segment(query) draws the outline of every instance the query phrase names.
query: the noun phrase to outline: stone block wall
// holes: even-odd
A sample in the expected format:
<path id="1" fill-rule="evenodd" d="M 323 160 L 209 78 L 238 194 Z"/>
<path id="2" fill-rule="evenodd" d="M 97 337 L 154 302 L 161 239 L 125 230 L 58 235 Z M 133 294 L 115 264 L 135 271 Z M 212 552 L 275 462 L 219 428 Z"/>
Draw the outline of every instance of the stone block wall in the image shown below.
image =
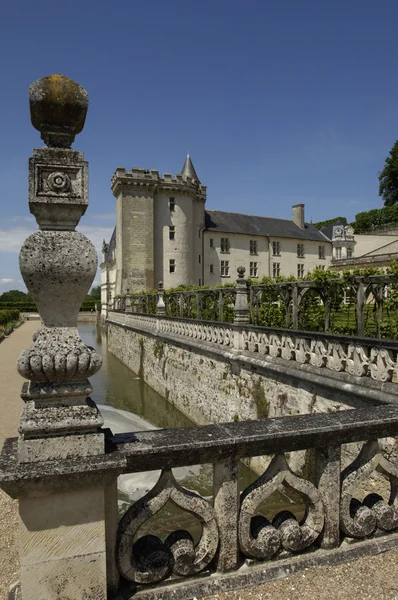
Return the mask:
<path id="1" fill-rule="evenodd" d="M 295 376 L 292 368 L 277 372 L 270 372 L 264 360 L 264 369 L 259 365 L 260 361 L 253 361 L 243 354 L 228 352 L 213 347 L 203 342 L 185 342 L 181 340 L 170 341 L 165 336 L 136 331 L 132 328 L 109 323 L 108 330 L 108 350 L 136 373 L 149 385 L 198 425 L 285 416 L 321 413 L 360 408 L 378 403 L 369 395 L 368 399 L 352 385 L 345 385 L 345 393 L 325 377 L 301 378 L 299 371 Z M 311 456 L 302 451 L 292 455 L 291 466 L 302 471 L 311 469 Z M 258 457 L 250 460 L 250 466 L 259 471 L 269 463 L 266 457 Z M 357 443 L 351 448 L 345 447 L 344 462 L 351 460 L 358 454 L 359 449 Z M 388 440 L 385 448 L 389 454 L 395 451 L 395 440 Z"/>
<path id="2" fill-rule="evenodd" d="M 108 350 L 140 376 L 154 389 L 166 398 L 182 412 L 198 424 L 202 424 L 323 412 L 362 407 L 367 404 L 350 391 L 343 398 L 340 391 L 322 389 L 316 382 L 300 381 L 293 381 L 289 374 L 271 377 L 269 373 L 262 373 L 260 369 L 242 365 L 238 355 L 226 352 L 212 352 L 206 344 L 202 344 L 202 349 L 196 344 L 193 352 L 185 343 L 170 343 L 160 336 L 153 336 L 110 323 L 108 330 Z"/>

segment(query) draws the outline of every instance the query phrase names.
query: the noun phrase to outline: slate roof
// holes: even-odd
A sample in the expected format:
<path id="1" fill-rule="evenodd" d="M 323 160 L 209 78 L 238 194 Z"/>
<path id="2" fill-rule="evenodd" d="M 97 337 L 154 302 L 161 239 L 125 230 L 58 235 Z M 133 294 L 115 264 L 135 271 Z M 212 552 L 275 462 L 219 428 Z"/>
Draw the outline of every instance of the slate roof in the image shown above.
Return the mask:
<path id="1" fill-rule="evenodd" d="M 335 223 L 331 223 L 324 227 L 322 227 L 320 231 L 327 237 L 331 240 L 333 239 L 333 227 L 337 226 L 346 227 L 348 223 L 338 222 L 333 222 Z"/>
<path id="2" fill-rule="evenodd" d="M 112 234 L 105 257 L 105 262 L 111 262 L 112 260 L 112 251 L 115 250 L 116 246 L 116 227 L 115 227 Z"/>
<path id="3" fill-rule="evenodd" d="M 181 174 L 183 178 L 189 177 L 193 180 L 198 181 L 196 182 L 201 183 L 198 177 L 189 154 L 188 154 L 185 161 Z"/>
<path id="4" fill-rule="evenodd" d="M 286 238 L 292 238 L 324 242 L 331 240 L 311 224 L 305 222 L 305 228 L 301 229 L 291 220 L 256 216 L 212 210 L 205 210 L 205 229 L 209 231 L 213 231 L 261 236 L 266 236 Z"/>

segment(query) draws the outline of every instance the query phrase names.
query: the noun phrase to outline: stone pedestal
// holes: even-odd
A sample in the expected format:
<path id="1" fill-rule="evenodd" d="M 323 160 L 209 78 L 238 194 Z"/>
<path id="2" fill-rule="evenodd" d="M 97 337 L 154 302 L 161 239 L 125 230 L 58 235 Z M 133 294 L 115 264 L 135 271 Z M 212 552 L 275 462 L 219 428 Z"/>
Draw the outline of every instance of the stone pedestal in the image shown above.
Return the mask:
<path id="1" fill-rule="evenodd" d="M 104 487 L 88 488 L 82 488 L 42 495 L 33 494 L 19 497 L 22 599 L 27 600 L 53 600 L 59 598 L 107 600 L 106 577 L 105 515 Z"/>

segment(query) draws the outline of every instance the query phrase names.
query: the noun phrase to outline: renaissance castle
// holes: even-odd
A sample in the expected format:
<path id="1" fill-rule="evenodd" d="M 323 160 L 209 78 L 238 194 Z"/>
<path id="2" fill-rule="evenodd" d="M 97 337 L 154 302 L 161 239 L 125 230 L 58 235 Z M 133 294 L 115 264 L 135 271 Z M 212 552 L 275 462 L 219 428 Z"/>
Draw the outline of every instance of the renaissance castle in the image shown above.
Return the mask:
<path id="1" fill-rule="evenodd" d="M 264 276 L 293 275 L 301 277 L 316 268 L 329 268 L 333 253 L 332 239 L 304 220 L 304 204 L 293 205 L 292 220 L 247 215 L 206 209 L 206 187 L 202 184 L 188 155 L 180 174 L 173 176 L 167 172 L 161 176 L 157 170 L 117 168 L 112 180 L 112 191 L 116 199 L 116 226 L 110 242 L 103 245 L 102 280 L 102 303 L 109 303 L 116 294 L 153 289 L 162 281 L 166 289 L 183 285 L 215 285 L 236 279 L 237 266 L 246 267 L 246 277 L 259 278 Z"/>

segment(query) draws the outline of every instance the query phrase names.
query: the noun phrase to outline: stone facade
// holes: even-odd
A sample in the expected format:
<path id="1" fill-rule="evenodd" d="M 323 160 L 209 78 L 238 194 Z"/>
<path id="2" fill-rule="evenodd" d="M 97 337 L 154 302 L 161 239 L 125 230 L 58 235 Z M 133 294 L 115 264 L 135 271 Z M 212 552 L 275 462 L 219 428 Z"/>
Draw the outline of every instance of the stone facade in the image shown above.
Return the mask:
<path id="1" fill-rule="evenodd" d="M 292 220 L 279 219 L 205 210 L 207 189 L 201 184 L 188 155 L 181 174 L 160 176 L 158 171 L 134 168 L 130 172 L 118 167 L 112 179 L 112 191 L 116 198 L 116 229 L 109 243 L 104 242 L 101 270 L 102 298 L 102 313 L 106 317 L 107 308 L 117 294 L 154 289 L 161 280 L 166 290 L 182 285 L 211 286 L 228 282 L 240 265 L 246 267 L 246 277 L 259 278 L 264 276 L 293 275 L 301 278 L 317 267 L 327 270 L 332 258 L 332 243 L 310 223 L 305 223 L 303 204 L 293 206 Z"/>
<path id="2" fill-rule="evenodd" d="M 333 249 L 332 252 L 332 260 L 330 268 L 341 271 L 349 269 L 370 267 L 384 268 L 389 266 L 391 262 L 398 259 L 398 230 L 394 228 L 361 234 L 354 234 L 353 228 L 349 225 L 337 222 L 324 227 L 321 231 L 332 240 Z"/>

